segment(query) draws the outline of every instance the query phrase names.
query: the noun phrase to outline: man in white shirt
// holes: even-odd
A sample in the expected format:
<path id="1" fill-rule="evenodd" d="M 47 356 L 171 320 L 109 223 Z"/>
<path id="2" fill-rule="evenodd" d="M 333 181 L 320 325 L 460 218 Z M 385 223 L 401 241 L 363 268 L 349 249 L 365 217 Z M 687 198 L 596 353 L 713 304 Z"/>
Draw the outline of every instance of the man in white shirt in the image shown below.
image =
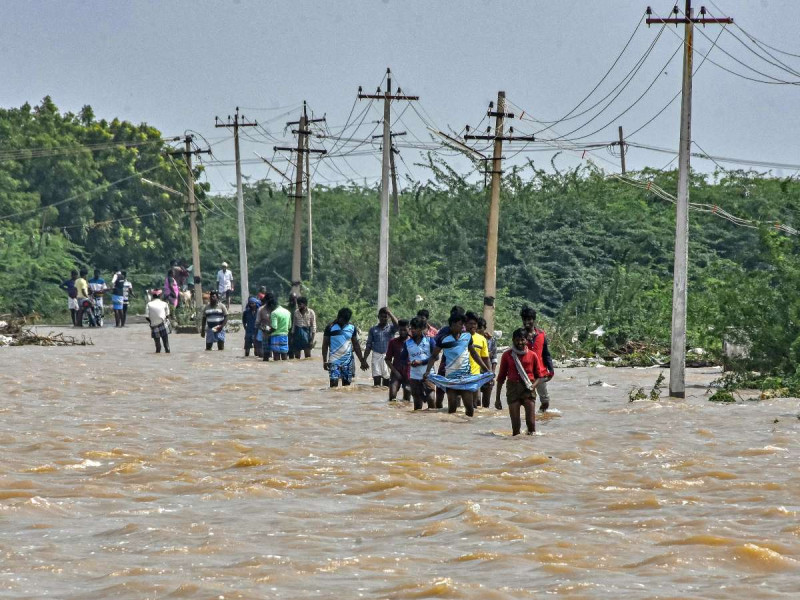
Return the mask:
<path id="1" fill-rule="evenodd" d="M 233 278 L 232 273 L 228 268 L 227 262 L 222 262 L 221 267 L 217 274 L 217 282 L 220 299 L 224 299 L 227 308 L 229 309 L 230 307 L 231 296 L 233 291 Z"/>
<path id="2" fill-rule="evenodd" d="M 154 289 L 152 292 L 153 299 L 146 306 L 145 316 L 151 327 L 151 335 L 154 340 L 156 349 L 156 353 L 160 353 L 162 342 L 166 353 L 170 353 L 168 334 L 168 318 L 170 314 L 169 305 L 161 297 L 162 289 Z"/>

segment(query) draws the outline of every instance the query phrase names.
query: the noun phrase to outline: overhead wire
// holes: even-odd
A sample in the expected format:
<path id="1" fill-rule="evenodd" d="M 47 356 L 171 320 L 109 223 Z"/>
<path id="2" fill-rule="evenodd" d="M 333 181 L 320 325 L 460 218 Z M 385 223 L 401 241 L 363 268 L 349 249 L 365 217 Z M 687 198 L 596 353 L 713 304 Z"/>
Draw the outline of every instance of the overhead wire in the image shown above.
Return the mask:
<path id="1" fill-rule="evenodd" d="M 119 184 L 132 179 L 140 179 L 141 176 L 160 167 L 160 165 L 156 165 L 137 172 L 132 175 L 110 182 L 101 185 L 86 191 L 81 192 L 62 200 L 38 208 L 0 216 L 0 220 L 4 220 L 24 215 L 41 212 L 50 208 L 61 206 L 82 197 L 103 191 Z"/>

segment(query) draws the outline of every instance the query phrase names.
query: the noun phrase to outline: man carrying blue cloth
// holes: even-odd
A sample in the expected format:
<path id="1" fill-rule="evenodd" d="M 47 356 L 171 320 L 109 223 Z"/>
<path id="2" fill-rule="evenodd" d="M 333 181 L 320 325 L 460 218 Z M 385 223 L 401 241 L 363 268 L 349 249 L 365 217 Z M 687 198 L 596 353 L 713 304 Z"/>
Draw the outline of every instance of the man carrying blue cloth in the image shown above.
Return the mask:
<path id="1" fill-rule="evenodd" d="M 341 308 L 338 313 L 336 320 L 328 325 L 324 332 L 322 351 L 323 368 L 329 372 L 330 387 L 338 387 L 340 378 L 343 386 L 350 386 L 355 373 L 354 353 L 359 358 L 362 371 L 370 368 L 362 353 L 358 337 L 358 331 L 355 326 L 350 323 L 352 312 L 349 308 Z"/>
<path id="2" fill-rule="evenodd" d="M 475 396 L 482 385 L 493 379 L 494 375 L 484 360 L 477 352 L 472 343 L 472 334 L 463 331 L 464 321 L 464 316 L 458 312 L 450 315 L 448 323 L 451 332 L 441 339 L 438 345 L 434 348 L 425 373 L 425 378 L 430 380 L 438 387 L 446 390 L 448 401 L 448 413 L 455 413 L 462 398 L 466 415 L 472 417 L 474 413 L 474 404 Z M 445 375 L 429 374 L 436 360 L 442 352 L 444 354 L 445 368 Z M 481 369 L 481 374 L 471 374 L 470 356 Z"/>

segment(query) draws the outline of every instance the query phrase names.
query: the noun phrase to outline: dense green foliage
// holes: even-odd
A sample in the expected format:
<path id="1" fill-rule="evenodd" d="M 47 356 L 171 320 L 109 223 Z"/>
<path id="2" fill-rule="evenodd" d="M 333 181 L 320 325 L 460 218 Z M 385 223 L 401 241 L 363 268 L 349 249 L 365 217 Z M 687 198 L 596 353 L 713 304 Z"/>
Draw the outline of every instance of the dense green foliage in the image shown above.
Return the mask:
<path id="1" fill-rule="evenodd" d="M 40 106 L 0 111 L 0 218 L 0 240 L 0 310 L 51 312 L 64 298 L 55 286 L 74 265 L 127 267 L 139 286 L 158 282 L 170 259 L 190 255 L 187 225 L 180 198 L 141 183 L 142 176 L 182 190 L 181 166 L 172 162 L 159 132 L 149 126 L 96 120 L 87 106 L 80 115 L 60 114 L 47 97 Z M 597 353 L 636 341 L 667 347 L 671 313 L 674 207 L 653 195 L 610 178 L 592 166 L 560 173 L 533 165 L 508 171 L 503 177 L 498 275 L 497 328 L 507 332 L 518 325 L 518 309 L 527 302 L 539 310 L 549 329 L 556 353 L 579 350 Z M 771 229 L 738 227 L 709 213 L 690 213 L 689 344 L 719 353 L 723 337 L 750 345 L 750 358 L 739 365 L 791 380 L 800 361 L 800 303 L 793 292 L 800 286 L 799 240 Z M 392 218 L 390 262 L 390 303 L 399 316 L 408 316 L 425 306 L 441 324 L 453 303 L 478 311 L 482 305 L 488 189 L 429 159 L 430 181 L 402 190 L 400 215 Z M 361 327 L 372 324 L 376 303 L 379 205 L 377 189 L 358 186 L 318 187 L 314 188 L 314 254 L 313 277 L 303 256 L 306 290 L 322 321 L 331 320 L 340 306 L 351 306 Z M 263 180 L 245 187 L 251 289 L 264 285 L 286 298 L 290 276 L 293 201 L 286 192 Z M 721 206 L 730 213 L 757 221 L 793 224 L 800 209 L 800 183 L 750 172 L 720 172 L 711 177 L 693 176 L 691 201 Z M 236 221 L 230 197 L 206 196 L 198 185 L 201 203 L 201 245 L 206 287 L 223 259 L 238 273 Z M 676 172 L 645 171 L 635 176 L 674 191 Z M 589 333 L 602 324 L 606 334 L 598 337 Z M 30 148 L 55 149 L 60 152 L 38 152 Z"/>
<path id="2" fill-rule="evenodd" d="M 63 305 L 54 285 L 68 277 L 70 268 L 95 266 L 107 271 L 113 266 L 128 267 L 131 272 L 153 268 L 165 272 L 164 257 L 177 257 L 185 252 L 188 238 L 182 198 L 142 182 L 143 176 L 179 190 L 183 188 L 181 170 L 165 152 L 166 148 L 159 131 L 145 124 L 136 125 L 122 121 L 97 120 L 88 105 L 77 115 L 69 113 L 61 114 L 50 98 L 46 97 L 39 106 L 0 110 L 0 255 L 4 262 L 0 275 L 0 311 L 49 313 Z"/>

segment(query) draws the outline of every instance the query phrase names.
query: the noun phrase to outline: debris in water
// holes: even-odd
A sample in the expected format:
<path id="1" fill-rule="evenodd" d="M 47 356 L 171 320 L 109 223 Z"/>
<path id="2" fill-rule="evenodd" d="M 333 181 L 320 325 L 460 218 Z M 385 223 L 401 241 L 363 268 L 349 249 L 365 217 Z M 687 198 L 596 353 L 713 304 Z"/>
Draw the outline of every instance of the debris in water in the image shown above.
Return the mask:
<path id="1" fill-rule="evenodd" d="M 73 336 L 60 333 L 55 334 L 51 332 L 46 335 L 40 335 L 29 328 L 27 318 L 14 318 L 9 315 L 0 315 L 0 346 L 81 346 L 94 345 L 92 340 L 83 336 L 79 339 Z"/>

